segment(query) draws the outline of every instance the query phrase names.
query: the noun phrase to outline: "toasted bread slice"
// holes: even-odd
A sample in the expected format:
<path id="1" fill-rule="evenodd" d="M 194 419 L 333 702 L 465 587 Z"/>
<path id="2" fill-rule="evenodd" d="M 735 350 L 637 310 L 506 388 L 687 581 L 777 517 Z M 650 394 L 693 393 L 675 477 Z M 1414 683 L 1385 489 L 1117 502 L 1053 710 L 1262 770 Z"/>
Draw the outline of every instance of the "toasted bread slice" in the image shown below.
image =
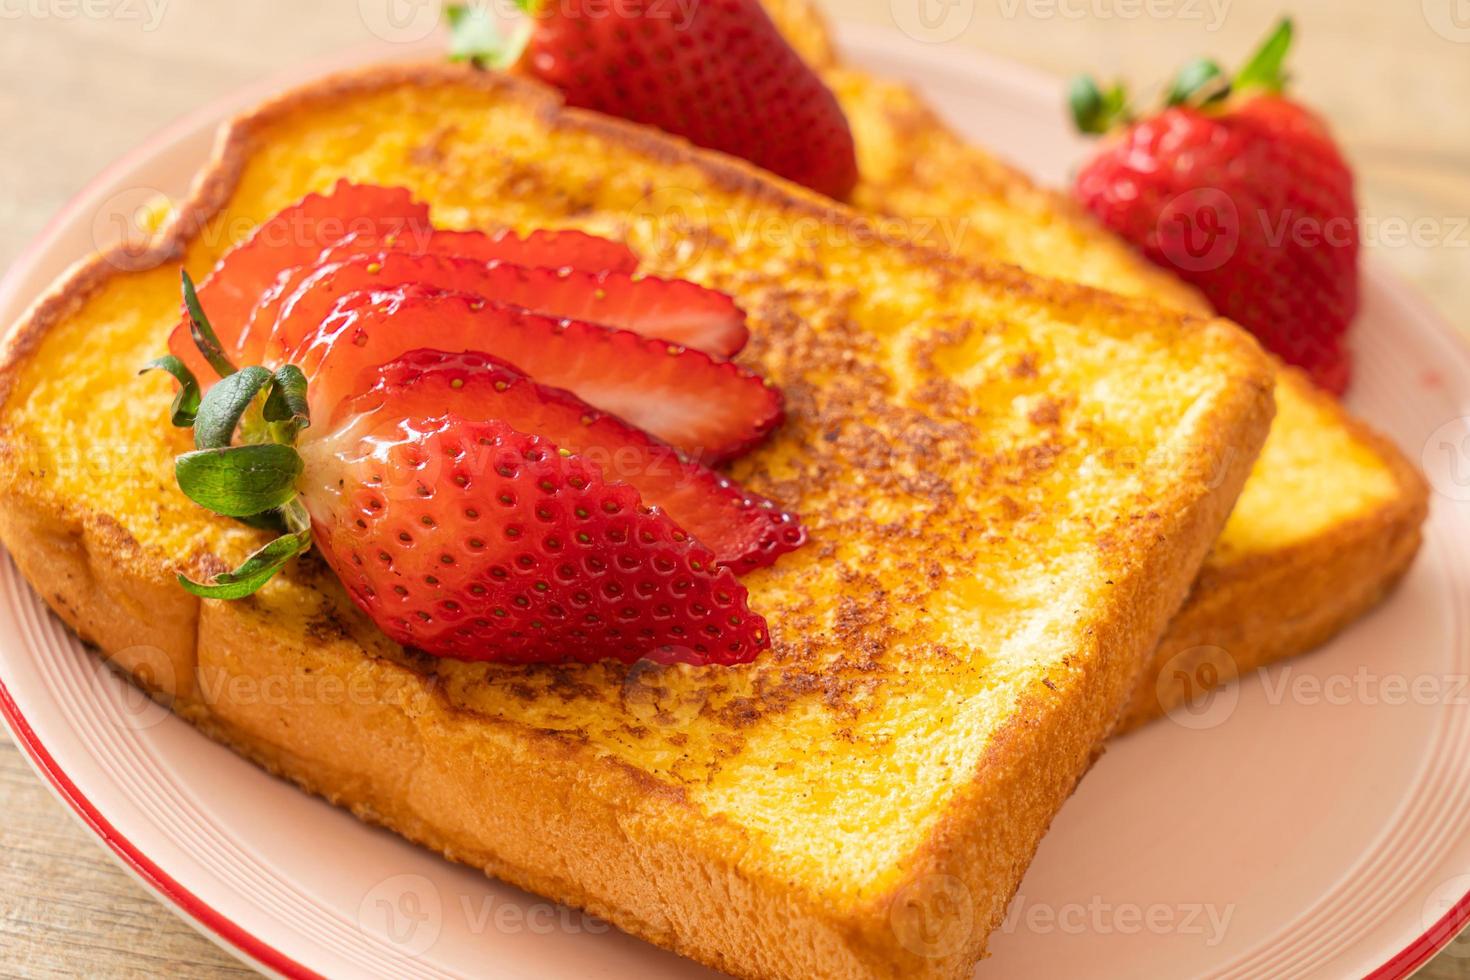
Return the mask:
<path id="1" fill-rule="evenodd" d="M 0 380 L 0 538 L 60 616 L 204 730 L 277 773 L 405 836 L 722 970 L 749 977 L 962 977 L 981 954 L 1050 820 L 1089 764 L 1225 519 L 1269 426 L 1273 369 L 1239 329 L 899 243 L 884 245 L 861 216 L 651 131 L 562 107 L 551 91 L 490 73 L 436 65 L 388 68 L 324 81 L 276 100 L 230 126 L 216 160 L 148 256 L 84 263 L 19 326 Z M 448 226 L 575 227 L 628 240 L 648 270 L 728 290 L 751 314 L 752 341 L 742 357 L 785 388 L 790 418 L 769 443 L 737 465 L 742 483 L 801 511 L 813 542 L 743 581 L 771 627 L 773 649 L 748 667 L 508 666 L 439 661 L 395 647 L 365 621 L 318 563 L 305 560 L 246 602 L 197 601 L 174 584 L 176 570 L 217 570 L 259 544 L 259 534 L 195 508 L 172 487 L 170 458 L 186 444 L 166 423 L 169 382 L 135 367 L 161 350 L 178 310 L 178 263 L 201 277 L 231 242 L 283 206 L 342 177 L 409 187 Z"/>
<path id="2" fill-rule="evenodd" d="M 1417 552 L 1427 511 L 1427 484 L 1398 448 L 1318 391 L 1300 372 L 1282 367 L 1278 377 L 1276 418 L 1265 450 L 1220 541 L 1208 557 L 1198 583 L 1155 654 L 1120 728 L 1133 728 L 1212 686 L 1322 643 L 1380 601 L 1400 579 Z M 1196 290 L 1145 260 L 1064 195 L 1037 186 L 1026 175 L 959 137 L 910 88 L 841 65 L 820 12 L 807 0 L 763 0 L 774 21 L 834 90 L 854 131 L 861 178 L 852 200 L 860 209 L 912 220 L 912 231 L 934 244 L 969 256 L 1011 262 L 1038 274 L 1153 300 L 1177 309 L 1208 316 L 1210 307 Z"/>

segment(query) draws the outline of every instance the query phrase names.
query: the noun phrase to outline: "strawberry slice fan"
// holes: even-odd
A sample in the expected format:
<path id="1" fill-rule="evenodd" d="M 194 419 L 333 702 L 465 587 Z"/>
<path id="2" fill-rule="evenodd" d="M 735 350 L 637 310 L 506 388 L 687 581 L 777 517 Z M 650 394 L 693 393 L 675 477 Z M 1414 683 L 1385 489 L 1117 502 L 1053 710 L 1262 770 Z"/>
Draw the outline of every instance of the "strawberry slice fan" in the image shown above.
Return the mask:
<path id="1" fill-rule="evenodd" d="M 179 382 L 171 422 L 193 430 L 196 448 L 175 461 L 178 486 L 195 502 L 221 515 L 282 533 L 235 568 L 205 584 L 180 576 L 182 586 L 202 597 L 233 600 L 255 593 L 294 557 L 315 545 L 358 605 L 392 640 L 442 657 L 513 662 L 618 659 L 713 664 L 747 663 L 769 645 L 767 630 L 736 575 L 768 565 L 807 540 L 798 518 L 709 468 L 753 447 L 782 420 L 781 393 L 758 376 L 728 360 L 748 339 L 744 314 L 729 297 L 691 283 L 635 276 L 636 258 L 623 245 L 573 231 L 492 234 L 434 229 L 406 190 L 343 183 L 281 211 L 225 257 L 199 288 L 183 273 L 185 318 L 170 337 L 170 353 L 144 368 L 167 370 Z"/>

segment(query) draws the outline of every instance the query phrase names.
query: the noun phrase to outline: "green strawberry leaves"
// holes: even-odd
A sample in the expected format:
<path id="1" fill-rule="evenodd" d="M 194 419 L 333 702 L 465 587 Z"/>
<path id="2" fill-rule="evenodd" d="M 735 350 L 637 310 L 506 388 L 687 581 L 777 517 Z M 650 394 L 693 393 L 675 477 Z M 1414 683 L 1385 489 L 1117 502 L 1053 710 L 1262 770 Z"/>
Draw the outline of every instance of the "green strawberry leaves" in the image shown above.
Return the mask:
<path id="1" fill-rule="evenodd" d="M 1283 66 L 1295 33 L 1291 18 L 1283 18 L 1246 64 L 1232 80 L 1214 60 L 1201 57 L 1187 62 L 1175 76 L 1164 95 L 1164 106 L 1205 108 L 1219 104 L 1234 93 L 1249 92 L 1281 93 L 1289 79 Z M 1104 89 L 1091 77 L 1079 76 L 1072 81 L 1067 96 L 1075 127 L 1082 133 L 1101 134 L 1134 121 L 1135 115 L 1129 104 L 1128 92 L 1121 82 Z"/>
<path id="2" fill-rule="evenodd" d="M 190 323 L 191 335 L 196 345 L 214 370 L 223 378 L 232 374 L 237 370 L 224 352 L 223 346 L 219 340 L 200 304 L 192 279 L 186 271 L 181 269 L 181 274 L 184 302 Z"/>
<path id="3" fill-rule="evenodd" d="M 175 474 L 180 488 L 191 500 L 221 515 L 233 517 L 251 517 L 283 506 L 296 496 L 295 482 L 302 472 L 302 459 L 292 447 L 276 443 L 261 443 L 251 445 L 218 447 L 197 450 L 176 457 Z"/>
<path id="4" fill-rule="evenodd" d="M 1293 40 L 1294 28 L 1290 18 L 1283 18 L 1246 65 L 1236 76 L 1233 87 L 1236 91 L 1261 90 L 1280 94 L 1288 80 L 1284 70 L 1284 62 Z"/>
<path id="5" fill-rule="evenodd" d="M 274 423 L 289 422 L 301 428 L 309 426 L 310 418 L 307 400 L 307 379 L 299 367 L 289 364 L 279 369 L 273 377 L 273 385 L 263 409 L 265 421 Z"/>
<path id="6" fill-rule="evenodd" d="M 224 377 L 212 387 L 203 399 L 194 426 L 195 446 L 199 449 L 214 449 L 229 446 L 245 412 L 255 401 L 260 392 L 273 383 L 273 374 L 264 367 L 250 366 Z"/>
<path id="7" fill-rule="evenodd" d="M 1165 98 L 1166 106 L 1175 106 L 1187 104 L 1200 105 L 1225 97 L 1230 89 L 1229 81 L 1216 61 L 1206 58 L 1196 58 L 1186 64 L 1175 77 Z"/>
<path id="8" fill-rule="evenodd" d="M 164 370 L 174 377 L 180 386 L 171 407 L 170 421 L 175 427 L 188 428 L 193 426 L 201 404 L 200 391 L 196 378 L 184 363 L 177 357 L 170 354 L 155 359 L 143 367 L 138 373 L 142 374 L 154 370 Z"/>
<path id="9" fill-rule="evenodd" d="M 453 3 L 444 8 L 450 31 L 450 45 L 449 60 L 456 62 L 466 61 L 478 68 L 490 67 L 504 69 L 514 64 L 520 57 L 530 39 L 531 25 L 527 20 L 518 21 L 509 36 L 504 32 L 488 8 L 479 4 Z M 539 5 L 533 0 L 517 0 L 518 6 L 527 13 L 534 15 Z"/>
<path id="10" fill-rule="evenodd" d="M 1126 90 L 1122 83 L 1116 83 L 1105 90 L 1101 89 L 1093 78 L 1084 75 L 1074 78 L 1069 87 L 1069 103 L 1074 123 L 1082 133 L 1101 134 L 1132 120 L 1132 113 L 1129 107 Z"/>
<path id="11" fill-rule="evenodd" d="M 267 582 L 290 560 L 310 549 L 311 535 L 309 530 L 281 535 L 252 554 L 234 570 L 216 576 L 210 584 L 198 583 L 180 575 L 180 584 L 190 593 L 202 597 L 229 600 L 244 598 L 259 590 Z"/>
<path id="12" fill-rule="evenodd" d="M 180 585 L 195 596 L 220 599 L 239 599 L 256 592 L 291 560 L 311 547 L 310 521 L 295 487 L 305 465 L 293 445 L 299 432 L 310 425 L 306 377 L 297 365 L 286 365 L 274 371 L 261 366 L 236 367 L 230 360 L 202 308 L 189 273 L 181 272 L 182 292 L 194 343 L 221 378 L 201 397 L 199 382 L 179 359 L 171 355 L 158 358 L 142 370 L 167 370 L 180 384 L 171 412 L 172 425 L 193 428 L 196 450 L 177 456 L 174 475 L 182 492 L 199 505 L 252 527 L 285 532 L 246 558 L 238 567 L 203 584 L 179 574 Z"/>

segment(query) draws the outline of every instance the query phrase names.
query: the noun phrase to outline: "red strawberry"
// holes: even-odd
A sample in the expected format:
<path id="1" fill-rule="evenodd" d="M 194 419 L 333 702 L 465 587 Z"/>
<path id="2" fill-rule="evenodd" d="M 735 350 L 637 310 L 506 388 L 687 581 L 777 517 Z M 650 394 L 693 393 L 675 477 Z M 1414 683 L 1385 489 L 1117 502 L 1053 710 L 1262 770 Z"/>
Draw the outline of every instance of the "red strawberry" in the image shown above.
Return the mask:
<path id="1" fill-rule="evenodd" d="M 636 256 L 622 244 L 573 230 L 537 230 L 523 237 L 506 230 L 488 234 L 483 232 L 433 230 L 428 235 L 376 237 L 361 234 L 341 240 L 324 250 L 314 262 L 284 271 L 276 286 L 261 298 L 242 330 L 236 346 L 243 360 L 252 361 L 265 355 L 265 339 L 269 338 L 283 306 L 321 266 L 332 265 L 363 255 L 401 254 L 407 256 L 443 256 L 477 261 L 481 263 L 504 262 L 535 268 L 579 270 L 588 273 L 612 272 L 631 275 L 637 268 Z"/>
<path id="2" fill-rule="evenodd" d="M 371 382 L 367 372 L 411 350 L 427 346 L 450 352 L 488 349 L 541 383 L 570 390 L 586 402 L 617 415 L 702 461 L 719 462 L 745 451 L 765 437 L 782 419 L 781 393 L 733 362 L 718 362 L 703 353 L 622 331 L 573 320 L 555 320 L 464 293 L 443 292 L 418 286 L 403 286 L 388 290 L 344 295 L 317 329 L 285 356 L 313 380 L 313 405 L 327 410 Z"/>
<path id="3" fill-rule="evenodd" d="M 375 402 L 391 405 L 395 413 L 427 417 L 449 412 L 465 418 L 503 420 L 521 431 L 538 434 L 596 467 L 605 481 L 626 483 L 637 489 L 644 503 L 656 506 L 713 552 L 718 563 L 742 572 L 767 565 L 804 542 L 807 534 L 793 515 L 781 511 L 772 501 L 747 492 L 723 476 L 685 459 L 673 448 L 587 404 L 568 392 L 539 385 L 503 361 L 479 352 L 455 354 L 424 350 L 413 352 L 376 370 L 377 381 L 369 394 L 346 402 L 337 412 L 364 411 Z"/>
<path id="4" fill-rule="evenodd" d="M 835 96 L 790 47 L 757 0 L 706 0 L 684 7 L 655 0 L 626 0 L 612 7 L 599 0 L 521 0 L 533 19 L 524 51 L 501 50 L 488 53 L 501 67 L 515 62 L 520 69 L 561 90 L 568 103 L 664 129 L 702 146 L 732 154 L 826 195 L 842 200 L 851 192 L 858 178 L 852 135 Z M 486 29 L 488 13 L 457 4 L 451 11 L 456 57 L 487 54 L 474 35 Z"/>
<path id="5" fill-rule="evenodd" d="M 1251 330 L 1273 352 L 1308 371 L 1320 386 L 1341 395 L 1351 371 L 1342 339 L 1359 307 L 1359 234 L 1352 173 L 1321 119 L 1283 95 L 1282 64 L 1292 36 L 1287 20 L 1228 86 L 1213 62 L 1195 61 L 1179 75 L 1164 111 L 1127 124 L 1122 132 L 1110 138 L 1076 178 L 1076 194 L 1086 207 L 1150 258 L 1200 288 L 1219 312 Z M 1103 132 L 1112 121 L 1130 119 L 1121 88 L 1101 93 L 1088 79 L 1074 84 L 1073 108 L 1082 129 Z"/>
<path id="6" fill-rule="evenodd" d="M 431 231 L 427 206 L 414 201 L 406 189 L 352 184 L 342 179 L 327 194 L 312 194 L 259 225 L 247 240 L 227 253 L 198 288 L 199 300 L 209 306 L 211 318 L 227 349 L 261 296 L 271 289 L 283 271 L 295 266 L 313 263 L 323 250 L 347 236 L 359 235 L 378 240 L 391 235 L 406 240 L 425 237 Z M 170 349 L 201 381 L 215 373 L 191 336 L 186 318 L 170 337 Z"/>
<path id="7" fill-rule="evenodd" d="M 648 654 L 682 662 L 732 664 L 751 661 L 768 643 L 764 621 L 746 608 L 746 591 L 728 570 L 716 566 L 713 554 L 662 513 L 646 508 L 631 485 L 605 483 L 596 467 L 537 436 L 528 435 L 499 420 L 473 421 L 440 411 L 428 416 L 411 415 L 389 399 L 370 397 L 363 412 L 352 411 L 333 431 L 303 444 L 302 494 L 316 543 L 355 601 L 394 641 L 460 659 L 526 662 L 615 658 L 630 662 Z"/>
<path id="8" fill-rule="evenodd" d="M 406 190 L 340 183 L 331 196 L 311 196 L 267 222 L 246 243 L 229 253 L 199 290 L 201 302 L 209 302 L 211 320 L 227 352 L 245 363 L 257 363 L 265 356 L 265 344 L 282 304 L 320 264 L 339 262 L 356 255 L 389 251 L 417 255 L 459 256 L 484 262 L 512 262 L 529 266 L 631 274 L 636 268 L 636 257 L 624 245 L 572 230 L 535 231 L 523 238 L 512 232 L 444 231 L 430 227 L 425 206 L 412 202 Z M 205 367 L 184 320 L 170 338 L 170 351 L 186 362 L 202 382 L 214 373 Z M 376 205 L 382 212 L 373 222 L 356 213 Z"/>
<path id="9" fill-rule="evenodd" d="M 649 277 L 634 279 L 622 272 L 587 273 L 572 269 L 535 268 L 434 255 L 382 252 L 352 256 L 344 261 L 320 265 L 296 286 L 295 291 L 277 305 L 278 317 L 258 355 L 270 358 L 295 350 L 301 339 L 316 328 L 341 296 L 361 290 L 382 290 L 409 284 L 479 295 L 549 316 L 571 318 L 622 329 L 725 357 L 738 352 L 748 337 L 744 314 L 727 295 L 686 282 Z"/>
<path id="10" fill-rule="evenodd" d="M 647 507 L 632 484 L 607 481 L 599 465 L 501 418 L 466 419 L 455 408 L 503 415 L 583 440 L 594 453 L 612 446 L 640 453 L 654 444 L 560 392 L 541 388 L 492 359 L 421 352 L 378 373 L 379 384 L 345 404 L 329 426 L 309 428 L 309 384 L 299 368 L 247 366 L 229 373 L 200 400 L 193 378 L 173 356 L 149 365 L 167 370 L 183 384 L 173 409 L 174 424 L 192 428 L 197 449 L 176 459 L 177 484 L 193 501 L 222 515 L 285 531 L 233 569 L 204 584 L 178 576 L 186 590 L 210 599 L 235 600 L 256 592 L 293 558 L 316 545 L 360 607 L 394 640 L 439 656 L 518 662 L 653 658 L 667 662 L 730 664 L 749 662 L 769 643 L 764 621 L 747 608 L 747 593 L 727 567 L 661 509 Z M 721 519 L 743 520 L 722 483 L 689 489 L 650 477 L 644 480 L 719 533 Z M 186 273 L 185 298 L 201 348 L 219 346 Z"/>

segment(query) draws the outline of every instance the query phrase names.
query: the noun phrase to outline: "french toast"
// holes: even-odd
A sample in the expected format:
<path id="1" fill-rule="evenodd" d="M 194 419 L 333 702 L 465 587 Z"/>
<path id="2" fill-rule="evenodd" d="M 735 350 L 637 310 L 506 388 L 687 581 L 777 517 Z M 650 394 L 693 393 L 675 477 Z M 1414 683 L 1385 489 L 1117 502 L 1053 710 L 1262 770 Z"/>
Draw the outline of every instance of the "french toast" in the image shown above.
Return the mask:
<path id="1" fill-rule="evenodd" d="M 1250 338 L 1233 326 L 938 253 L 908 241 L 884 243 L 861 215 L 650 130 L 562 107 L 550 90 L 492 73 L 434 65 L 390 67 L 326 80 L 283 96 L 229 125 L 213 162 L 145 255 L 100 255 L 77 268 L 18 325 L 0 379 L 0 539 L 59 616 L 193 724 L 279 775 L 423 844 L 719 969 L 750 977 L 963 977 L 982 954 L 1050 820 L 1089 765 L 1228 514 L 1271 423 L 1273 369 Z M 437 660 L 393 645 L 361 616 L 320 562 L 303 559 L 248 600 L 195 600 L 174 578 L 224 569 L 261 542 L 260 533 L 202 511 L 173 486 L 172 460 L 189 442 L 167 426 L 168 380 L 135 374 L 177 322 L 179 264 L 198 277 L 267 215 L 342 178 L 409 188 L 445 227 L 576 228 L 627 241 L 649 271 L 722 289 L 747 309 L 752 339 L 741 357 L 786 391 L 788 421 L 732 472 L 746 487 L 800 510 L 812 537 L 805 547 L 742 579 L 770 626 L 771 651 L 742 668 L 601 664 L 528 667 Z M 292 698 L 253 697 L 263 682 L 284 683 Z"/>
<path id="2" fill-rule="evenodd" d="M 1276 419 L 1262 456 L 1188 600 L 1155 653 L 1119 728 L 1132 729 L 1215 685 L 1318 645 L 1369 610 L 1397 584 L 1418 551 L 1429 491 L 1421 475 L 1396 446 L 1320 392 L 1301 372 L 1279 364 Z M 851 203 L 865 211 L 913 220 L 913 231 L 933 244 L 973 257 L 1010 262 L 1039 275 L 1106 289 L 1200 315 L 1211 313 L 1203 296 L 1167 271 L 1148 262 L 1064 195 L 1038 186 L 1020 171 L 956 135 L 909 87 L 842 65 L 820 10 L 807 0 L 762 0 L 780 30 L 835 92 L 853 130 L 861 175 Z"/>

